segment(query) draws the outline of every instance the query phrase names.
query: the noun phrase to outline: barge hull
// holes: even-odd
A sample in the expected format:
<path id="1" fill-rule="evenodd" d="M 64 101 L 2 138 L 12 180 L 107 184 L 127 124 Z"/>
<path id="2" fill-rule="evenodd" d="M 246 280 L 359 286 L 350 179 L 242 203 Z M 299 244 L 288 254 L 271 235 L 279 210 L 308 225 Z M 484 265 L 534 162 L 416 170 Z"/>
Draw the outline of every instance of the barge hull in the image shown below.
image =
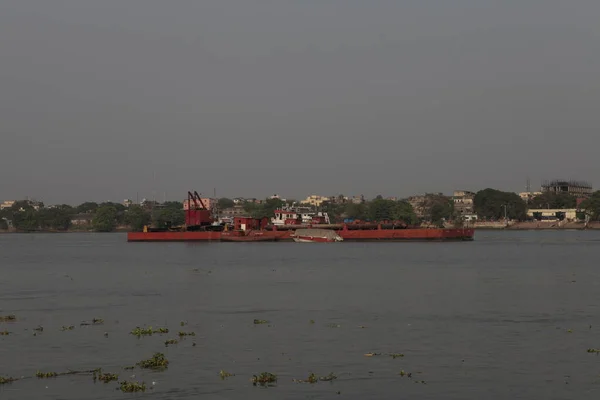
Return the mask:
<path id="1" fill-rule="evenodd" d="M 335 232 L 346 241 L 469 241 L 474 239 L 474 229 L 386 229 L 364 230 L 352 230 L 342 229 Z M 200 242 L 221 241 L 223 236 L 224 232 L 212 232 L 202 231 L 196 232 L 184 231 L 182 232 L 128 232 L 127 237 L 128 242 L 172 242 L 195 241 Z M 275 241 L 293 241 L 292 235 L 295 232 L 291 230 L 280 231 L 276 230 L 266 230 L 259 233 L 266 238 L 261 240 L 243 240 L 247 242 L 254 241 L 265 241 L 267 237 Z"/>

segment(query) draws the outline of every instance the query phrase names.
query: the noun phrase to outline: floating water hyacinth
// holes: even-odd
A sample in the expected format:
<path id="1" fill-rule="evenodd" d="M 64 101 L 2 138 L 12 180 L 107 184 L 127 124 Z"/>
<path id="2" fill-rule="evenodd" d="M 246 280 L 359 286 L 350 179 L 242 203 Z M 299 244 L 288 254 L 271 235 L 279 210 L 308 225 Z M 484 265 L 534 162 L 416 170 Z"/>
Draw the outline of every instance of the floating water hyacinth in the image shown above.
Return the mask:
<path id="1" fill-rule="evenodd" d="M 219 374 L 221 379 L 223 380 L 229 377 L 234 376 L 234 374 L 232 374 L 226 371 L 222 370 L 221 370 Z"/>
<path id="2" fill-rule="evenodd" d="M 274 374 L 267 372 L 263 372 L 258 375 L 253 375 L 253 377 L 251 380 L 254 386 L 260 385 L 261 386 L 271 386 L 277 382 L 277 376 Z"/>
<path id="3" fill-rule="evenodd" d="M 142 383 L 130 381 L 123 381 L 119 383 L 121 384 L 119 389 L 123 392 L 127 393 L 140 392 L 145 392 L 146 388 L 145 383 L 142 382 Z"/>
<path id="4" fill-rule="evenodd" d="M 137 365 L 142 368 L 149 369 L 163 369 L 168 367 L 169 362 L 162 353 L 155 353 L 152 358 L 138 362 Z"/>

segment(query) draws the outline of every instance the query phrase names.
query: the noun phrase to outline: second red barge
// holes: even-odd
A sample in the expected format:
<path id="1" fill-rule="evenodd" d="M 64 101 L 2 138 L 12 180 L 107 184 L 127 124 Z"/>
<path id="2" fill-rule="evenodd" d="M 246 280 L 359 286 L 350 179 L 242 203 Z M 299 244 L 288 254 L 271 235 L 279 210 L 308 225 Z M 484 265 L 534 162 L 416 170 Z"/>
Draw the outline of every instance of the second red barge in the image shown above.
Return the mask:
<path id="1" fill-rule="evenodd" d="M 331 230 L 345 241 L 469 241 L 474 239 L 474 229 L 468 228 L 430 228 L 410 227 L 400 222 L 393 222 L 387 221 L 375 223 L 329 224 L 329 217 L 318 214 L 311 220 L 307 220 L 307 215 L 293 214 L 288 210 L 275 210 L 276 217 L 270 221 L 266 218 L 259 219 L 247 217 L 235 217 L 233 227 L 222 224 L 216 224 L 211 212 L 203 203 L 197 192 L 188 192 L 188 198 L 185 209 L 185 226 L 180 228 L 160 229 L 151 229 L 145 228 L 143 232 L 129 232 L 126 239 L 131 242 L 149 242 L 188 241 L 257 242 L 294 241 L 294 232 L 298 229 L 307 229 L 314 228 Z"/>

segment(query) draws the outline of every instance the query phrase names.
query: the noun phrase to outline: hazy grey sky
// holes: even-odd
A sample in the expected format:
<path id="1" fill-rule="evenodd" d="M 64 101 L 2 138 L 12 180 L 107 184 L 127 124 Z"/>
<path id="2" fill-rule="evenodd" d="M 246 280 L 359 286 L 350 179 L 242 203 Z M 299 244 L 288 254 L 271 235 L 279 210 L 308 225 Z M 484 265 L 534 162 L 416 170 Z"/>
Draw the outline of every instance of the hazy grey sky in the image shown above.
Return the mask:
<path id="1" fill-rule="evenodd" d="M 558 177 L 586 179 L 600 186 L 596 159 L 600 140 L 600 0 L 186 0 L 2 0 L 0 6 L 0 200 L 32 196 L 50 203 L 113 200 L 152 195 L 153 188 L 173 199 L 182 199 L 189 188 L 210 194 L 215 186 L 220 196 L 265 196 L 274 192 L 294 199 L 310 194 L 412 195 L 419 192 L 490 188 L 523 191 L 527 175 L 537 188 L 541 179 Z"/>

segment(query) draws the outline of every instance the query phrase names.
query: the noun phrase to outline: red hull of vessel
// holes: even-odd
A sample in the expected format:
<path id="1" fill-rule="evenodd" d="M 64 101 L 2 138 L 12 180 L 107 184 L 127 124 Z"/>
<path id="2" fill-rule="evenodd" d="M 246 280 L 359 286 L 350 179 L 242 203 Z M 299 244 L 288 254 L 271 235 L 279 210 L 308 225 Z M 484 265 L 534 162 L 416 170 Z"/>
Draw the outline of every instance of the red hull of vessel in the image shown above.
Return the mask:
<path id="1" fill-rule="evenodd" d="M 474 229 L 386 229 L 364 230 L 350 230 L 342 229 L 335 232 L 346 241 L 407 241 L 411 240 L 418 241 L 451 241 L 474 240 Z M 281 231 L 266 230 L 258 232 L 254 235 L 245 237 L 235 236 L 227 236 L 227 232 L 133 232 L 127 233 L 127 240 L 133 242 L 191 241 L 229 241 L 241 241 L 245 242 L 260 241 L 292 241 L 293 230 Z"/>

